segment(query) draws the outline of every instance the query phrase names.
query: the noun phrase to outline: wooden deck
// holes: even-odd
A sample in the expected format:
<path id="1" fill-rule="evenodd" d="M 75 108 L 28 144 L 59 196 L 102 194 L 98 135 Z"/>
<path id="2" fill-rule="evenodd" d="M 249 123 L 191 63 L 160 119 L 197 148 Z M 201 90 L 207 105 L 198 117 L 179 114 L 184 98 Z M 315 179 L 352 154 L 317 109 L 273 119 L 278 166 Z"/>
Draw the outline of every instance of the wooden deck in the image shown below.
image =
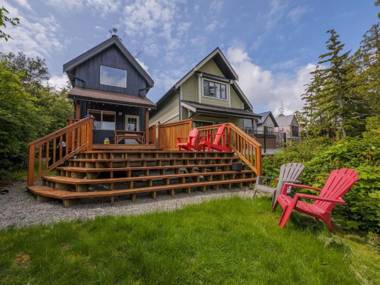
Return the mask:
<path id="1" fill-rule="evenodd" d="M 66 165 L 58 167 L 55 174 L 42 176 L 42 185 L 34 185 L 27 187 L 31 192 L 41 198 L 57 199 L 62 200 L 65 206 L 70 206 L 73 200 L 100 198 L 113 198 L 123 196 L 129 196 L 134 200 L 139 193 L 151 193 L 152 197 L 156 198 L 157 193 L 168 191 L 171 195 L 175 195 L 175 191 L 185 191 L 189 193 L 194 190 L 206 191 L 209 187 L 238 187 L 247 186 L 255 182 L 255 176 L 251 169 L 245 167 L 242 171 L 234 171 L 231 166 L 241 160 L 232 152 L 219 153 L 215 152 L 188 152 L 153 150 L 152 149 L 135 151 L 128 149 L 97 150 L 83 151 L 67 161 Z"/>
<path id="2" fill-rule="evenodd" d="M 247 186 L 255 182 L 255 177 L 261 173 L 261 147 L 257 142 L 231 123 L 226 124 L 226 130 L 222 141 L 233 151 L 227 152 L 202 151 L 196 152 L 175 150 L 177 137 L 186 137 L 192 126 L 191 120 L 160 126 L 153 134 L 158 133 L 157 138 L 151 140 L 155 144 L 92 144 L 93 119 L 88 117 L 33 142 L 29 145 L 28 166 L 28 189 L 40 199 L 50 198 L 62 200 L 67 207 L 74 200 L 111 197 L 113 202 L 114 197 L 129 195 L 135 200 L 137 193 L 151 193 L 154 199 L 157 192 L 167 191 L 174 196 L 175 191 L 184 190 L 190 192 L 196 189 L 205 191 L 210 187 L 216 188 L 220 187 Z M 219 125 L 198 128 L 203 136 L 213 140 Z M 242 163 L 242 171 L 235 171 L 234 164 Z M 33 171 L 36 164 L 38 168 L 38 172 Z"/>

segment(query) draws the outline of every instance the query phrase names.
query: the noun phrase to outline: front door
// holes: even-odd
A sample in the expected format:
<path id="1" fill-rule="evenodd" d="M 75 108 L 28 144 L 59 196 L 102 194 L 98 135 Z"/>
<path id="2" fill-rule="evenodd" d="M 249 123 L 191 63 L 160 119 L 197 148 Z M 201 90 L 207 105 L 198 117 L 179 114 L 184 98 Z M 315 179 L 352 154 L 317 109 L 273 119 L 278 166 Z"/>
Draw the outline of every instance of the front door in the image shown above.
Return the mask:
<path id="1" fill-rule="evenodd" d="M 125 130 L 128 131 L 140 131 L 139 116 L 133 115 L 126 115 L 125 118 Z"/>

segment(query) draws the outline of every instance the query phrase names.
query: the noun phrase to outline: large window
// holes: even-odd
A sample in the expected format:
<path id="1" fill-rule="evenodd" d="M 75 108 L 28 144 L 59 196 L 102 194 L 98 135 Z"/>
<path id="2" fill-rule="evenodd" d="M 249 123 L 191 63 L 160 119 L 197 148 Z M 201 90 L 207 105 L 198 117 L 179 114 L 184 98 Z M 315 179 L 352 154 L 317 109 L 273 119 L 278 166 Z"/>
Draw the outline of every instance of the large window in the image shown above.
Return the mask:
<path id="1" fill-rule="evenodd" d="M 204 90 L 203 95 L 209 97 L 225 100 L 227 99 L 227 95 L 226 84 L 214 82 L 215 81 L 203 80 L 203 88 Z"/>
<path id="2" fill-rule="evenodd" d="M 116 116 L 115 112 L 110 111 L 94 110 L 89 110 L 88 113 L 94 117 L 94 129 L 97 130 L 115 130 L 116 124 L 115 125 Z"/>
<path id="3" fill-rule="evenodd" d="M 127 86 L 127 71 L 122 69 L 114 68 L 102 65 L 100 67 L 100 84 L 124 88 L 128 87 Z"/>

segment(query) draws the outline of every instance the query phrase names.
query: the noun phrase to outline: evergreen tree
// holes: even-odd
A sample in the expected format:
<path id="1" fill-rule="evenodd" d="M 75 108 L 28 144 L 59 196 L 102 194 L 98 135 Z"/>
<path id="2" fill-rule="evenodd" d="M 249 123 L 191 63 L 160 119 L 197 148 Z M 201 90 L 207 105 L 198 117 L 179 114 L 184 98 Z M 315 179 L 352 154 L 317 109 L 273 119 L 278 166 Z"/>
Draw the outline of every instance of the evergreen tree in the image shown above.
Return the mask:
<path id="1" fill-rule="evenodd" d="M 312 79 L 303 96 L 305 102 L 304 113 L 308 122 L 307 129 L 309 134 L 314 136 L 325 135 L 329 137 L 338 138 L 357 135 L 361 133 L 365 128 L 364 120 L 360 120 L 367 117 L 365 100 L 355 92 L 355 83 L 356 69 L 348 52 L 343 52 L 344 44 L 339 40 L 339 36 L 335 30 L 328 30 L 330 36 L 326 44 L 327 52 L 319 56 L 318 68 L 312 72 Z"/>
<path id="2" fill-rule="evenodd" d="M 356 86 L 355 90 L 363 99 L 367 101 L 369 115 L 373 116 L 380 114 L 380 28 L 379 24 L 374 24 L 364 35 L 360 47 L 354 56 L 354 63 L 356 66 L 356 73 L 355 82 Z"/>

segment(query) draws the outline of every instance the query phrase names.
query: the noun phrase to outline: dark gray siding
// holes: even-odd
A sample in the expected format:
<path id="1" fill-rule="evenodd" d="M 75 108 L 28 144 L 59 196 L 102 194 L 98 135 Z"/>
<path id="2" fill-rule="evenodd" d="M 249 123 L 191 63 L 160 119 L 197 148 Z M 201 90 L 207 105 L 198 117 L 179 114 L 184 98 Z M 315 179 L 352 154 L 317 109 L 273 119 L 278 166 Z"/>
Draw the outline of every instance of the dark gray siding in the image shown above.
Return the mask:
<path id="1" fill-rule="evenodd" d="M 113 45 L 99 54 L 91 58 L 76 68 L 74 72 L 74 76 L 84 81 L 85 85 L 84 86 L 78 85 L 78 87 L 86 87 L 84 88 L 124 93 L 131 95 L 145 94 L 145 92 L 140 90 L 147 87 L 147 84 L 145 80 L 127 60 L 122 54 L 118 48 Z M 114 87 L 100 84 L 100 65 L 104 65 L 116 68 L 127 70 L 127 88 Z"/>

